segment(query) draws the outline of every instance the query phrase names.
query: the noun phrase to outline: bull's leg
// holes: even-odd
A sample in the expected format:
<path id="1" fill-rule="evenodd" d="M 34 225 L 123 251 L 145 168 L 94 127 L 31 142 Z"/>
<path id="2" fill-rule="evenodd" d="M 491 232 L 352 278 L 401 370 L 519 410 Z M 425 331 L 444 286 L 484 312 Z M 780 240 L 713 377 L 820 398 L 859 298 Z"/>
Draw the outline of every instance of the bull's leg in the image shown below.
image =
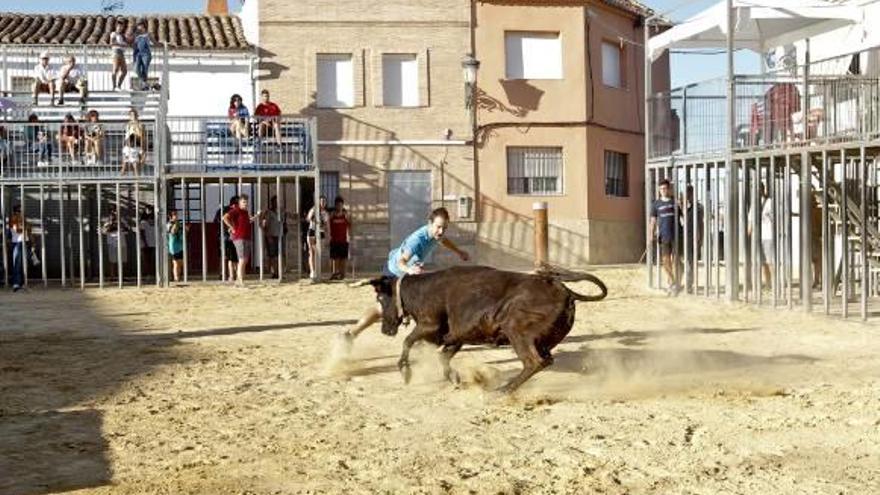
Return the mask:
<path id="1" fill-rule="evenodd" d="M 497 390 L 500 392 L 509 393 L 515 390 L 536 373 L 552 363 L 552 358 L 546 359 L 541 356 L 533 341 L 521 335 L 514 335 L 510 339 L 516 353 L 523 364 L 523 370 L 515 377 Z"/>
<path id="2" fill-rule="evenodd" d="M 451 360 L 457 352 L 461 349 L 462 344 L 448 344 L 443 346 L 440 358 L 444 373 L 444 378 L 456 385 L 460 385 L 461 381 L 459 374 L 451 368 L 450 363 Z"/>
<path id="3" fill-rule="evenodd" d="M 405 383 L 409 384 L 412 374 L 409 359 L 409 354 L 412 346 L 417 342 L 425 339 L 437 331 L 437 326 L 417 325 L 415 329 L 408 335 L 404 341 L 402 353 L 398 362 L 398 367 L 403 376 Z"/>

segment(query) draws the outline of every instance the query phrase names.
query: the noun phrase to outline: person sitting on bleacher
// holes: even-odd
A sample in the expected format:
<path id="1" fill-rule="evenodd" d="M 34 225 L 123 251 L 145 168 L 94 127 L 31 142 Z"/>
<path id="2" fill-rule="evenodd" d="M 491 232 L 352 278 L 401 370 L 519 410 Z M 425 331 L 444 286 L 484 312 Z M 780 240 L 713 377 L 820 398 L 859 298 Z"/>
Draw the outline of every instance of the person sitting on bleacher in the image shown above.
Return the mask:
<path id="1" fill-rule="evenodd" d="M 268 137 L 270 128 L 274 135 L 276 144 L 281 146 L 281 136 L 279 118 L 282 113 L 279 106 L 270 100 L 269 90 L 263 89 L 261 93 L 262 102 L 255 108 L 255 114 L 259 119 L 259 134 L 260 138 Z"/>
<path id="2" fill-rule="evenodd" d="M 51 67 L 49 62 L 50 58 L 48 50 L 40 53 L 40 61 L 35 67 L 33 73 L 34 80 L 33 91 L 33 102 L 34 106 L 38 106 L 38 97 L 40 93 L 49 93 L 51 106 L 55 104 L 55 72 Z"/>
<path id="3" fill-rule="evenodd" d="M 60 94 L 59 99 L 59 104 L 64 105 L 64 96 L 66 92 L 78 92 L 80 96 L 79 100 L 80 104 L 84 104 L 87 96 L 87 79 L 85 73 L 77 63 L 74 56 L 70 56 L 67 61 L 67 65 L 63 66 L 58 81 L 58 85 Z"/>
<path id="4" fill-rule="evenodd" d="M 52 142 L 49 138 L 49 133 L 45 127 L 39 124 L 39 117 L 35 114 L 30 114 L 28 118 L 28 124 L 25 130 L 25 136 L 27 145 L 30 150 L 37 154 L 37 166 L 47 166 L 52 153 Z"/>
<path id="5" fill-rule="evenodd" d="M 143 165 L 145 156 L 143 149 L 143 143 L 141 138 L 135 134 L 130 134 L 126 139 L 123 148 L 123 158 L 121 168 L 121 175 L 125 175 L 126 171 L 130 169 L 134 175 L 137 175 L 141 166 Z"/>
<path id="6" fill-rule="evenodd" d="M 230 130 L 233 136 L 240 139 L 247 139 L 249 135 L 249 131 L 248 120 L 250 116 L 248 108 L 243 103 L 242 97 L 237 94 L 232 94 L 228 111 L 228 116 L 230 124 Z"/>
<path id="7" fill-rule="evenodd" d="M 103 126 L 99 121 L 99 115 L 97 111 L 93 109 L 88 112 L 87 117 L 87 123 L 85 127 L 85 150 L 86 160 L 88 165 L 96 165 L 101 163 L 102 151 L 103 147 L 104 131 Z"/>
<path id="8" fill-rule="evenodd" d="M 65 115 L 59 134 L 60 152 L 62 155 L 65 147 L 69 154 L 71 163 L 77 162 L 76 154 L 82 138 L 82 130 L 73 115 L 69 113 Z"/>

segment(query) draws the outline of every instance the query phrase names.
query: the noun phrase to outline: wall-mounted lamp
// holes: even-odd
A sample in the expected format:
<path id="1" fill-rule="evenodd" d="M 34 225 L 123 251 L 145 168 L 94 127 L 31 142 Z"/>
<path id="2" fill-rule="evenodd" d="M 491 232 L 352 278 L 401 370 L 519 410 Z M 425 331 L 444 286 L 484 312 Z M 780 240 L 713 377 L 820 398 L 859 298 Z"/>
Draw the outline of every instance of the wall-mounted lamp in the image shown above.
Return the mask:
<path id="1" fill-rule="evenodd" d="M 463 71 L 463 75 L 465 84 L 465 98 L 466 108 L 471 109 L 474 107 L 474 100 L 478 69 L 480 68 L 480 63 L 472 54 L 468 54 L 464 58 L 461 63 Z"/>

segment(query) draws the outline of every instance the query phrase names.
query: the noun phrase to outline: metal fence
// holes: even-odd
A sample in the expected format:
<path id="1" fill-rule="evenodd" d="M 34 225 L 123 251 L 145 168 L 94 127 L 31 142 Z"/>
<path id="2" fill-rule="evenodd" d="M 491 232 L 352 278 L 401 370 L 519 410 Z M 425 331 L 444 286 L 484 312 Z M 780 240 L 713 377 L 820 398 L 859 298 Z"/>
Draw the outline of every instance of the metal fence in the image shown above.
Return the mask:
<path id="1" fill-rule="evenodd" d="M 155 177 L 157 158 L 156 126 L 154 122 L 142 122 L 143 136 L 132 137 L 127 122 L 74 122 L 0 123 L 0 178 L 5 180 L 26 179 L 64 179 L 68 180 L 118 178 L 125 176 Z"/>
<path id="2" fill-rule="evenodd" d="M 308 170 L 314 166 L 314 158 L 312 121 L 305 118 L 283 116 L 275 118 L 260 118 L 232 119 L 225 117 L 167 117 L 170 149 L 168 165 L 171 172 L 251 171 Z"/>
<path id="3" fill-rule="evenodd" d="M 803 146 L 831 142 L 866 139 L 880 134 L 880 78 L 855 75 L 820 75 L 810 75 L 805 85 L 802 77 L 777 75 L 757 76 L 736 76 L 734 83 L 735 104 L 734 149 L 740 151 L 792 146 Z M 724 151 L 730 141 L 727 116 L 726 79 L 714 79 L 649 96 L 648 109 L 652 130 L 650 138 L 650 158 L 658 158 L 673 155 L 711 154 Z M 807 98 L 803 97 L 806 86 Z"/>

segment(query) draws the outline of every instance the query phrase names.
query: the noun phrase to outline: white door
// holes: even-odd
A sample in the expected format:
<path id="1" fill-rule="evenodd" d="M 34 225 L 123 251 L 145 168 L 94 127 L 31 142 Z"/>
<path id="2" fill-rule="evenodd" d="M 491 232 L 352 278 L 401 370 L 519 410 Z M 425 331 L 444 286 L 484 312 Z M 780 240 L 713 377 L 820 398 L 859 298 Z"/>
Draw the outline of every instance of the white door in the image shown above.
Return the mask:
<path id="1" fill-rule="evenodd" d="M 389 207 L 390 235 L 391 247 L 397 247 L 411 233 L 427 223 L 427 218 L 431 210 L 431 171 L 391 171 L 389 175 Z"/>

